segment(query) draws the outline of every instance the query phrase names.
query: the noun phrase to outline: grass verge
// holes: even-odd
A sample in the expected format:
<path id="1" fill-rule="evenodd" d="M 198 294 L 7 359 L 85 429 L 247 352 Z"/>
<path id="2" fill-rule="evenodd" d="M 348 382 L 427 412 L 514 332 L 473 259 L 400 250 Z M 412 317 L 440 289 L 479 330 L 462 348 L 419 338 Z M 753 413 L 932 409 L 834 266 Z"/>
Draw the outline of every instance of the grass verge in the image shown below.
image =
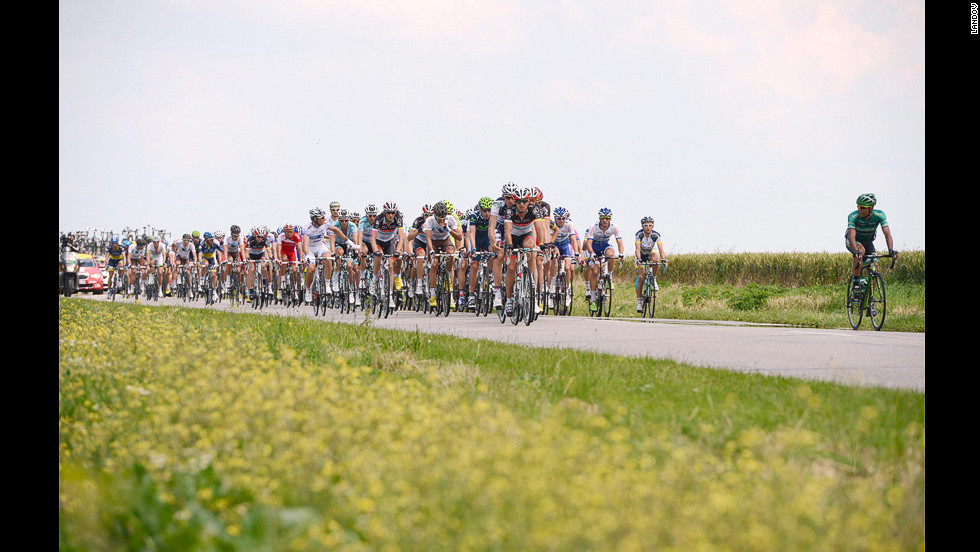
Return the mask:
<path id="1" fill-rule="evenodd" d="M 71 300 L 59 301 L 59 549 L 64 550 L 166 549 L 183 550 L 645 550 L 924 550 L 924 394 L 692 368 L 674 362 L 630 359 L 595 353 L 546 350 L 300 319 Z"/>

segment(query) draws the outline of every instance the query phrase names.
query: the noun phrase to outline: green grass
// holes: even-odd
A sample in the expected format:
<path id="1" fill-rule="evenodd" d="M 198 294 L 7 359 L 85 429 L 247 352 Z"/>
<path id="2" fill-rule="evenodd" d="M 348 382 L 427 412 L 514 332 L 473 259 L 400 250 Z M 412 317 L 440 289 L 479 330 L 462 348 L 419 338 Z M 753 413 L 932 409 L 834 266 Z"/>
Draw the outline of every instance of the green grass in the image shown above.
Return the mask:
<path id="1" fill-rule="evenodd" d="M 725 320 L 835 329 L 850 328 L 844 305 L 850 255 L 843 253 L 729 253 L 670 255 L 670 266 L 666 273 L 658 277 L 659 289 L 655 318 L 683 320 Z M 883 266 L 888 303 L 884 331 L 925 332 L 925 268 L 924 251 L 903 252 L 894 269 Z M 635 319 L 635 270 L 631 256 L 618 264 L 614 274 L 615 286 L 611 316 Z M 584 277 L 577 269 L 574 276 L 575 296 L 572 314 L 587 315 L 588 305 L 584 297 Z M 863 331 L 875 331 L 865 320 L 859 329 Z"/>
<path id="2" fill-rule="evenodd" d="M 924 550 L 924 394 L 695 368 L 670 361 L 629 359 L 597 353 L 542 349 L 304 319 L 62 299 L 59 303 L 59 542 L 61 550 L 115 550 L 150 547 L 186 550 L 370 550 L 691 549 L 744 550 Z"/>

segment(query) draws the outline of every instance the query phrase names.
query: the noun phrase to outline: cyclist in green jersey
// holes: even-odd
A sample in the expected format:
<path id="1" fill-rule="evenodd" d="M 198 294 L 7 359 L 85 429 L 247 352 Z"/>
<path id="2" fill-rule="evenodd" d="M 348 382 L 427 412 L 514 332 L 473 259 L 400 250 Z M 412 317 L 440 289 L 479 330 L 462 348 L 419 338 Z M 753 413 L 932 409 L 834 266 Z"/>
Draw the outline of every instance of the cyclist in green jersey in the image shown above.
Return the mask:
<path id="1" fill-rule="evenodd" d="M 872 193 L 860 194 L 857 200 L 857 210 L 849 214 L 847 229 L 845 234 L 847 250 L 854 255 L 852 267 L 852 283 L 856 288 L 860 288 L 861 282 L 859 281 L 863 256 L 875 254 L 874 240 L 876 236 L 876 231 L 879 224 L 885 237 L 889 252 L 894 258 L 898 258 L 898 252 L 894 250 L 892 235 L 884 212 L 873 208 L 876 204 L 876 196 Z"/>

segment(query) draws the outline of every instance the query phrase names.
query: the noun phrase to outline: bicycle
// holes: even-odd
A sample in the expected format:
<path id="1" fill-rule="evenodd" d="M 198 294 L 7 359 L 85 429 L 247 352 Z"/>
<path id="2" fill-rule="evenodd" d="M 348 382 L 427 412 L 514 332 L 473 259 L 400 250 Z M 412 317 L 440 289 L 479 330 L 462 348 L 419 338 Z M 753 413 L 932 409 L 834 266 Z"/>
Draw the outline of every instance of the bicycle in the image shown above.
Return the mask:
<path id="1" fill-rule="evenodd" d="M 376 305 L 378 318 L 382 317 L 387 318 L 394 309 L 393 306 L 394 299 L 391 294 L 393 289 L 389 288 L 391 280 L 391 275 L 389 261 L 394 255 L 385 254 L 381 256 L 381 266 L 376 281 Z"/>
<path id="2" fill-rule="evenodd" d="M 476 316 L 487 316 L 492 309 L 494 288 L 492 283 L 494 283 L 492 269 L 489 263 L 490 260 L 496 257 L 496 253 L 492 252 L 478 252 L 471 256 L 472 260 L 478 263 L 476 275 L 475 293 L 476 297 L 474 311 Z"/>
<path id="3" fill-rule="evenodd" d="M 559 263 L 555 279 L 555 290 L 553 302 L 553 313 L 560 316 L 567 316 L 571 315 L 574 295 L 574 285 L 569 280 L 564 264 L 563 259 L 559 259 Z M 579 263 L 572 257 L 571 264 L 576 265 Z"/>
<path id="4" fill-rule="evenodd" d="M 441 315 L 448 316 L 453 300 L 452 281 L 454 276 L 449 271 L 447 264 L 448 257 L 456 257 L 456 254 L 442 253 L 430 253 L 430 258 L 435 258 L 437 263 L 435 291 L 436 299 L 436 305 L 434 309 L 429 309 L 437 316 Z"/>
<path id="5" fill-rule="evenodd" d="M 536 294 L 535 279 L 529 265 L 528 253 L 534 251 L 540 251 L 536 248 L 509 248 L 517 257 L 516 268 L 511 297 L 513 301 L 513 306 L 509 317 L 513 325 L 517 325 L 523 320 L 527 327 L 538 317 L 535 311 L 536 303 Z"/>
<path id="6" fill-rule="evenodd" d="M 328 298 L 327 289 L 328 283 L 325 274 L 325 268 L 322 259 L 317 259 L 316 266 L 311 284 L 311 301 L 314 307 L 314 315 L 326 314 Z"/>
<path id="7" fill-rule="evenodd" d="M 641 318 L 653 318 L 656 304 L 656 296 L 657 288 L 654 282 L 653 266 L 663 266 L 661 274 L 665 273 L 667 269 L 667 263 L 662 261 L 657 263 L 649 261 L 644 261 L 637 264 L 644 267 L 644 274 L 643 281 L 641 285 Z"/>
<path id="8" fill-rule="evenodd" d="M 850 325 L 854 331 L 858 329 L 865 314 L 870 318 L 872 325 L 876 331 L 880 331 L 883 326 L 886 312 L 886 298 L 884 278 L 879 270 L 878 259 L 891 258 L 892 262 L 889 270 L 894 268 L 897 258 L 891 254 L 884 255 L 873 254 L 862 256 L 861 281 L 866 283 L 857 290 L 848 277 L 846 301 L 845 307 Z"/>
<path id="9" fill-rule="evenodd" d="M 590 317 L 609 317 L 611 311 L 613 284 L 611 274 L 608 269 L 608 258 L 602 255 L 600 260 L 595 260 L 597 256 L 593 256 L 592 263 L 598 263 L 599 267 L 600 273 L 597 279 L 596 290 L 596 302 L 597 307 L 595 311 L 592 310 L 590 304 Z M 621 261 L 625 255 L 621 254 L 617 256 Z"/>

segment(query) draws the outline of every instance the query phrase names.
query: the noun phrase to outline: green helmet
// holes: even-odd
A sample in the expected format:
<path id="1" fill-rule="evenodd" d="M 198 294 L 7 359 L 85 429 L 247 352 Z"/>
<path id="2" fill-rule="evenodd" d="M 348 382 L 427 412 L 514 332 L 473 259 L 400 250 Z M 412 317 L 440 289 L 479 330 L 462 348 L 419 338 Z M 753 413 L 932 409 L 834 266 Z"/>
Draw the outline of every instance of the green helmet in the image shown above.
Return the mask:
<path id="1" fill-rule="evenodd" d="M 195 231 L 192 232 L 192 236 L 195 237 L 200 237 L 200 232 L 195 230 Z"/>
<path id="2" fill-rule="evenodd" d="M 876 196 L 872 193 L 866 193 L 860 195 L 857 199 L 856 203 L 860 206 L 874 207 L 876 204 Z"/>
<path id="3" fill-rule="evenodd" d="M 479 205 L 480 209 L 486 210 L 491 208 L 493 202 L 490 197 L 481 197 L 479 201 Z"/>
<path id="4" fill-rule="evenodd" d="M 442 202 L 447 208 L 448 213 L 453 214 L 455 214 L 455 208 L 453 204 L 449 201 L 447 200 L 443 200 Z"/>

